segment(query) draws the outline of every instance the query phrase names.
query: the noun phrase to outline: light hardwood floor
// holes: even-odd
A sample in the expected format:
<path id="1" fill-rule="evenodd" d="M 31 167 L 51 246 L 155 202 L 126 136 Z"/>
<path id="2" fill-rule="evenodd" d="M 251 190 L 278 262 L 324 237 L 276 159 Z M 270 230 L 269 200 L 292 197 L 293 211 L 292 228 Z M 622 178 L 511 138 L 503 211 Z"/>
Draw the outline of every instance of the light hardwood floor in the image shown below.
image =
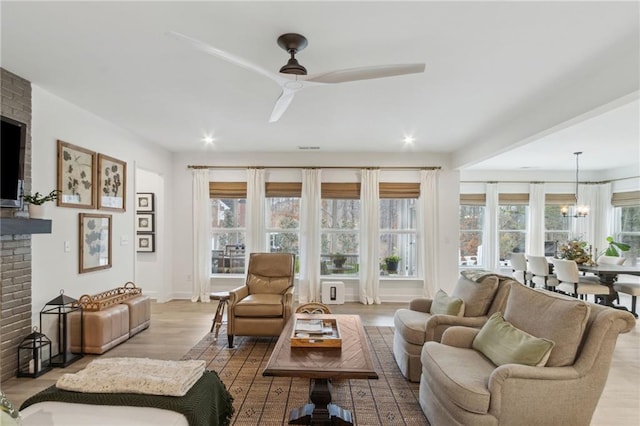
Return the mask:
<path id="1" fill-rule="evenodd" d="M 159 359 L 179 359 L 209 331 L 216 303 L 204 304 L 181 300 L 160 304 L 152 302 L 152 320 L 151 327 L 101 356 L 111 357 L 120 356 L 147 357 Z M 639 424 L 640 414 L 640 322 L 633 331 L 619 336 L 607 383 L 593 418 L 592 425 L 611 426 L 635 426 Z M 2 389 L 11 401 L 19 407 L 26 398 L 55 383 L 61 374 L 76 372 L 97 356 L 88 355 L 66 368 L 57 368 L 36 379 L 14 378 L 2 383 Z M 358 303 L 348 303 L 344 305 L 331 305 L 333 313 L 348 313 L 361 315 L 363 325 L 386 326 L 393 326 L 393 315 L 396 309 L 407 305 L 387 302 L 380 305 L 362 305 Z M 220 335 L 220 339 L 226 339 L 226 335 Z"/>

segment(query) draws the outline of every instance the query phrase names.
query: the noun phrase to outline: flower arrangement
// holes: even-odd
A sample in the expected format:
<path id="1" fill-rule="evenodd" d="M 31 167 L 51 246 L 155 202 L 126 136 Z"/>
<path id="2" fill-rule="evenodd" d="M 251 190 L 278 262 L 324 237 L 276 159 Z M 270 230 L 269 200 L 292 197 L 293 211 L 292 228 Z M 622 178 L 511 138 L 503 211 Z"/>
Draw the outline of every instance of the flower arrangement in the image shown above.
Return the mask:
<path id="1" fill-rule="evenodd" d="M 576 240 L 571 240 L 560 246 L 558 250 L 558 255 L 560 259 L 574 260 L 576 263 L 581 264 L 590 261 L 590 250 L 588 250 L 588 243 L 584 241 Z"/>

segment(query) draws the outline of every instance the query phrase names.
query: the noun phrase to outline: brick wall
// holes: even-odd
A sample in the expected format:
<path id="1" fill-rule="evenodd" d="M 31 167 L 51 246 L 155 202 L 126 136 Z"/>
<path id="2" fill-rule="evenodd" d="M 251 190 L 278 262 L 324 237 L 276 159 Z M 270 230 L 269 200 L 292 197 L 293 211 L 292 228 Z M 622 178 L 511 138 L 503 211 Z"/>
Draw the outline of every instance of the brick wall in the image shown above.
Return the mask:
<path id="1" fill-rule="evenodd" d="M 16 375 L 17 369 L 17 347 L 20 343 L 31 331 L 31 235 L 6 235 L 0 237 L 0 271 L 2 288 L 0 294 L 0 380 L 4 381 Z M 25 163 L 25 191 L 30 192 L 31 185 L 31 83 L 24 79 L 0 67 L 0 82 L 1 92 L 0 113 L 4 116 L 27 124 Z M 17 215 L 17 209 L 0 208 L 0 217 L 12 217 Z"/>

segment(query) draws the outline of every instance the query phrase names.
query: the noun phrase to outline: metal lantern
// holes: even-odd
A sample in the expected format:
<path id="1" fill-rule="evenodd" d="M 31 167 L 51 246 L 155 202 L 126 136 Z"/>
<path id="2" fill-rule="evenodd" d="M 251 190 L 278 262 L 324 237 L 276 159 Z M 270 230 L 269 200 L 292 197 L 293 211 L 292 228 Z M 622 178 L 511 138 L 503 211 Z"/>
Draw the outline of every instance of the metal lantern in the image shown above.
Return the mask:
<path id="1" fill-rule="evenodd" d="M 18 368 L 17 377 L 28 377 L 35 378 L 51 370 L 51 341 L 44 334 L 37 332 L 38 328 L 34 326 L 33 332 L 26 337 L 18 347 Z"/>
<path id="2" fill-rule="evenodd" d="M 82 309 L 77 300 L 64 294 L 64 290 L 60 290 L 60 295 L 46 304 L 40 313 L 40 320 L 41 330 L 47 333 L 52 339 L 52 352 L 51 365 L 55 367 L 65 367 L 74 362 L 82 357 L 83 338 L 82 321 Z"/>

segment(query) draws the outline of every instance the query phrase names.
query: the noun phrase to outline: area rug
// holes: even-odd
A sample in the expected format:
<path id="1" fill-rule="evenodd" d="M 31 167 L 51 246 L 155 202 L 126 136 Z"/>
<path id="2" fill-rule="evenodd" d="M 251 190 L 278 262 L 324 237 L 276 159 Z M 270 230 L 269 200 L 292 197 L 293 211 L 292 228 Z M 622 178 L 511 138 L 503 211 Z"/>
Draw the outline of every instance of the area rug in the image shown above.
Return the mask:
<path id="1" fill-rule="evenodd" d="M 308 403 L 310 380 L 305 378 L 263 377 L 262 373 L 276 343 L 276 338 L 245 337 L 235 336 L 236 349 L 227 349 L 226 331 L 223 324 L 218 341 L 214 341 L 214 333 L 209 333 L 182 358 L 206 360 L 208 369 L 217 371 L 234 398 L 235 411 L 231 425 L 287 425 L 290 410 Z M 422 412 L 418 402 L 419 384 L 407 381 L 399 371 L 392 354 L 393 328 L 367 326 L 365 330 L 369 340 L 374 364 L 379 376 L 378 380 L 333 380 L 332 402 L 352 411 L 354 424 L 363 426 L 390 425 L 429 425 L 428 421 Z"/>

